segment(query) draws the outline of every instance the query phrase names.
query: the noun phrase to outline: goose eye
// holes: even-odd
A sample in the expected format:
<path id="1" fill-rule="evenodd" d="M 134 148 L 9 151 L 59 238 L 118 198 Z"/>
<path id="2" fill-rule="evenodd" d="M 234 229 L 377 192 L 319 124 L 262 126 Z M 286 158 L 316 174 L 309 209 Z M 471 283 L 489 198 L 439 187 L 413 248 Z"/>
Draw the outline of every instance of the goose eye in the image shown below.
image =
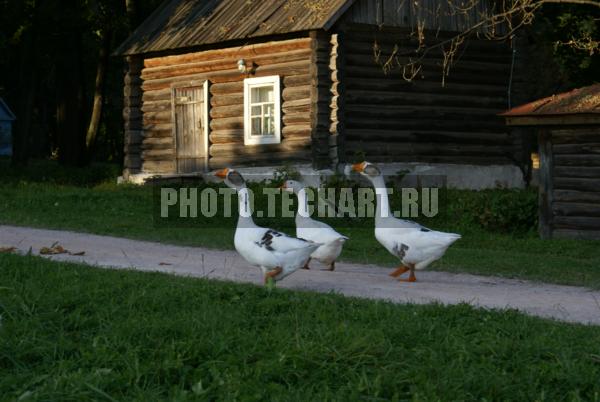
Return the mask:
<path id="1" fill-rule="evenodd" d="M 244 180 L 241 174 L 236 171 L 231 171 L 228 176 L 228 180 L 234 185 L 236 186 L 240 186 L 244 184 Z"/>
<path id="2" fill-rule="evenodd" d="M 369 176 L 373 177 L 381 174 L 380 170 L 375 166 L 371 165 L 368 165 L 368 166 L 364 168 L 363 172 Z"/>

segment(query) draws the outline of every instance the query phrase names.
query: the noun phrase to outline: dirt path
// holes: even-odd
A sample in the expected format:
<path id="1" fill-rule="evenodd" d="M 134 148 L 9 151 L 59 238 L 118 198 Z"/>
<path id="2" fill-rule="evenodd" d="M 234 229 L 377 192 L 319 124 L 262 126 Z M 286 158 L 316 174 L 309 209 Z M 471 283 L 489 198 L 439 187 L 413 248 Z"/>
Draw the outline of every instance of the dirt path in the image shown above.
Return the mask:
<path id="1" fill-rule="evenodd" d="M 446 304 L 469 303 L 475 306 L 491 308 L 514 308 L 529 314 L 571 322 L 600 324 L 600 292 L 578 287 L 551 285 L 518 280 L 428 271 L 420 272 L 416 283 L 400 283 L 387 276 L 391 269 L 368 265 L 339 263 L 335 272 L 321 271 L 319 265 L 310 271 L 301 270 L 277 284 L 283 288 L 339 293 L 349 296 L 387 300 L 400 303 L 406 302 L 421 303 L 440 302 Z M 80 262 L 105 267 L 126 268 L 144 271 L 156 271 L 174 274 L 260 284 L 261 278 L 260 271 L 244 262 L 234 251 L 227 251 L 167 245 L 156 243 L 62 231 L 35 229 L 0 225 L 0 246 L 15 246 L 22 252 L 27 252 L 31 247 L 33 254 L 38 254 L 41 247 L 48 247 L 57 242 L 71 252 L 85 251 L 85 256 L 73 256 L 65 254 L 49 256 L 53 260 Z"/>

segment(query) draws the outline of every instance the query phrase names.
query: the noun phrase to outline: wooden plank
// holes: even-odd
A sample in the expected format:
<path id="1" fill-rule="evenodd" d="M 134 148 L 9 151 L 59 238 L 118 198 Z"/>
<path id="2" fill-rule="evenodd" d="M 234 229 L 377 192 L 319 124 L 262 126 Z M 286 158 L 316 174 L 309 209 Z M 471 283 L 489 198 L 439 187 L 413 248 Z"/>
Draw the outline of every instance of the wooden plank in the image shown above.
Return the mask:
<path id="1" fill-rule="evenodd" d="M 554 166 L 553 175 L 557 177 L 574 178 L 600 178 L 600 167 L 595 167 L 561 166 Z"/>
<path id="2" fill-rule="evenodd" d="M 600 217 L 578 216 L 555 216 L 553 222 L 556 228 L 576 229 L 593 230 L 600 230 Z"/>
<path id="3" fill-rule="evenodd" d="M 540 129 L 538 137 L 540 165 L 539 174 L 539 194 L 538 198 L 539 218 L 539 233 L 542 239 L 546 239 L 551 238 L 554 222 L 554 217 L 552 211 L 552 207 L 554 191 L 554 187 L 552 174 L 554 163 L 552 151 L 552 135 L 547 129 Z"/>
<path id="4" fill-rule="evenodd" d="M 555 202 L 570 202 L 593 203 L 600 204 L 600 192 L 590 192 L 574 190 L 565 190 L 555 189 L 553 195 Z"/>
<path id="5" fill-rule="evenodd" d="M 600 142 L 579 142 L 581 143 L 565 144 L 553 144 L 553 151 L 555 155 L 562 154 L 596 154 L 600 155 Z"/>
<path id="6" fill-rule="evenodd" d="M 505 133 L 471 132 L 435 130 L 387 130 L 355 129 L 347 128 L 345 131 L 348 140 L 357 140 L 370 141 L 377 140 L 393 142 L 396 141 L 405 141 L 416 142 L 423 141 L 432 142 L 449 141 L 453 140 L 459 142 L 469 141 L 481 144 L 499 144 L 510 145 L 509 134 Z"/>
<path id="7" fill-rule="evenodd" d="M 555 201 L 552 206 L 552 209 L 555 216 L 589 216 L 600 217 L 600 204 L 588 203 L 562 202 L 557 202 Z"/>
<path id="8" fill-rule="evenodd" d="M 505 104 L 505 99 L 497 97 L 471 96 L 441 94 L 424 94 L 413 92 L 401 92 L 397 91 L 393 92 L 383 91 L 347 90 L 346 100 L 347 104 L 362 104 L 367 103 L 375 105 L 388 105 L 392 104 L 399 105 L 431 105 L 450 106 L 463 105 L 469 107 L 473 107 L 478 106 L 486 108 L 495 108 L 501 111 Z"/>
<path id="9" fill-rule="evenodd" d="M 576 125 L 595 125 L 600 124 L 600 114 L 576 114 L 578 115 L 554 116 L 505 116 L 506 121 L 508 126 L 553 126 Z"/>
<path id="10" fill-rule="evenodd" d="M 600 155 L 595 155 L 565 154 L 560 154 L 554 156 L 555 165 L 560 166 L 593 166 L 600 167 Z"/>
<path id="11" fill-rule="evenodd" d="M 210 169 L 216 169 L 226 167 L 246 166 L 249 164 L 254 164 L 261 165 L 268 164 L 272 165 L 280 162 L 303 161 L 311 161 L 311 152 L 306 150 L 301 150 L 299 151 L 281 151 L 274 154 L 270 153 L 263 153 L 251 155 L 246 154 L 242 155 L 211 157 L 209 160 Z"/>
<path id="12" fill-rule="evenodd" d="M 554 188 L 564 190 L 574 190 L 585 191 L 600 192 L 600 178 L 574 178 L 554 177 Z"/>
<path id="13" fill-rule="evenodd" d="M 555 229 L 553 233 L 555 238 L 564 238 L 584 240 L 600 240 L 600 230 L 590 230 L 582 229 L 578 230 L 574 229 Z"/>

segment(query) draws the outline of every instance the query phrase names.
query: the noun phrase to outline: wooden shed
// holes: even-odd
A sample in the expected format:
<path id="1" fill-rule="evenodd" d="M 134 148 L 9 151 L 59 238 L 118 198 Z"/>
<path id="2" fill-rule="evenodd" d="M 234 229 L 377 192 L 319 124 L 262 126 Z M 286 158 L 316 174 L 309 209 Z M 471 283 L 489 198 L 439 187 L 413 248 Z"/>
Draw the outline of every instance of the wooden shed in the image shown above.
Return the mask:
<path id="1" fill-rule="evenodd" d="M 589 86 L 546 98 L 514 108 L 502 114 L 509 126 L 527 126 L 534 127 L 538 134 L 540 168 L 539 175 L 539 231 L 542 238 L 562 237 L 588 239 L 600 239 L 600 84 Z"/>
<path id="2" fill-rule="evenodd" d="M 12 126 L 14 121 L 16 117 L 1 97 L 0 99 L 0 156 L 7 156 L 12 155 Z"/>
<path id="3" fill-rule="evenodd" d="M 506 108 L 512 53 L 507 44 L 476 39 L 467 41 L 443 88 L 441 81 L 442 51 L 428 53 L 417 81 L 407 82 L 398 71 L 386 72 L 375 60 L 399 51 L 405 52 L 416 48 L 416 40 L 410 33 L 417 24 L 429 32 L 431 40 L 440 41 L 466 24 L 464 15 L 440 8 L 440 3 L 434 0 L 411 2 L 400 0 L 169 0 L 153 13 L 116 52 L 127 59 L 127 71 L 125 77 L 125 173 L 175 174 L 212 169 L 228 165 L 254 165 L 271 166 L 288 162 L 305 162 L 317 169 L 334 167 L 339 163 L 362 157 L 377 162 L 414 162 L 493 165 L 516 165 L 527 158 L 521 150 L 521 137 L 512 135 L 497 114 Z M 482 1 L 470 17 L 485 11 L 487 2 Z M 421 5 L 417 14 L 413 6 L 417 3 Z"/>

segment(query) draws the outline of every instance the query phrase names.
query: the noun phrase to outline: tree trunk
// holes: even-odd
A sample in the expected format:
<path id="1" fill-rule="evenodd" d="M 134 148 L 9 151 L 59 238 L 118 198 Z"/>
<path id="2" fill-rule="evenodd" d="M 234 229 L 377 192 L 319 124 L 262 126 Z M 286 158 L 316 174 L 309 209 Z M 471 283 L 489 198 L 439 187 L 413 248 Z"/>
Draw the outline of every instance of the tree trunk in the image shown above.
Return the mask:
<path id="1" fill-rule="evenodd" d="M 135 0 L 125 0 L 126 12 L 128 24 L 129 32 L 133 32 L 137 25 L 137 13 L 135 5 Z"/>
<path id="2" fill-rule="evenodd" d="M 57 110 L 57 126 L 59 162 L 66 165 L 81 166 L 85 164 L 85 137 L 81 128 L 82 102 L 81 73 L 81 55 L 80 32 L 76 29 L 71 30 L 67 29 L 59 37 L 56 68 Z"/>
<path id="3" fill-rule="evenodd" d="M 27 164 L 29 157 L 29 153 L 35 94 L 37 81 L 36 66 L 36 51 L 37 41 L 35 23 L 31 28 L 24 33 L 21 45 L 19 51 L 19 62 L 18 83 L 17 90 L 20 94 L 16 102 L 16 113 L 17 119 L 14 123 L 13 132 L 13 147 L 12 164 L 16 166 L 23 166 Z"/>
<path id="4" fill-rule="evenodd" d="M 106 72 L 108 67 L 110 47 L 112 33 L 109 29 L 105 29 L 100 46 L 98 63 L 96 73 L 94 98 L 92 110 L 86 136 L 86 148 L 89 156 L 90 151 L 94 144 L 96 139 L 102 114 L 105 85 L 105 80 Z"/>

